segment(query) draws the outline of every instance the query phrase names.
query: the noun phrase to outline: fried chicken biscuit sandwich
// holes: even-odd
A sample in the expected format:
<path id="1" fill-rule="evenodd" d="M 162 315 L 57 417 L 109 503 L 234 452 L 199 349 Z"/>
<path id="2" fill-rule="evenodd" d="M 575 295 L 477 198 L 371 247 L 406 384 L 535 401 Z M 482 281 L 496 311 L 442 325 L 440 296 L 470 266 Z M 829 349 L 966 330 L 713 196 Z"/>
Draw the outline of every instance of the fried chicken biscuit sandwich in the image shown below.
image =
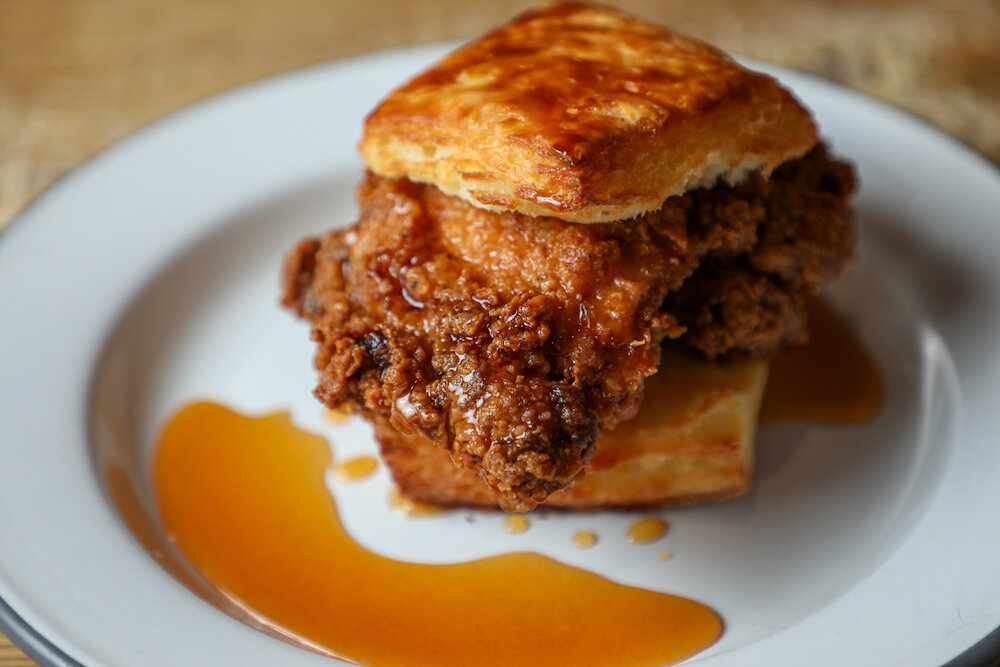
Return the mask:
<path id="1" fill-rule="evenodd" d="M 360 217 L 354 226 L 301 242 L 287 259 L 284 303 L 311 322 L 320 381 L 315 393 L 327 406 L 359 412 L 374 422 L 386 461 L 404 494 L 421 501 L 527 510 L 542 502 L 571 507 L 658 505 L 741 494 L 751 483 L 753 433 L 769 354 L 806 337 L 805 300 L 838 275 L 853 252 L 854 221 L 848 198 L 855 187 L 850 167 L 830 158 L 807 111 L 772 78 L 748 70 L 713 47 L 607 8 L 571 3 L 535 10 L 459 49 L 390 94 L 367 118 L 360 150 L 369 170 L 358 190 Z"/>

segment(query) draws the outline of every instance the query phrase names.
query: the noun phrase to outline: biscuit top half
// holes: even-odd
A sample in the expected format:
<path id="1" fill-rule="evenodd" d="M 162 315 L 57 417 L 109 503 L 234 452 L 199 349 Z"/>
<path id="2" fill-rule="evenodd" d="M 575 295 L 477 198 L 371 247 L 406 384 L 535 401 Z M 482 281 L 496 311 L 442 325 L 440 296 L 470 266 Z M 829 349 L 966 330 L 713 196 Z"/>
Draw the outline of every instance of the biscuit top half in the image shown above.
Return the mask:
<path id="1" fill-rule="evenodd" d="M 746 69 L 718 49 L 611 9 L 566 2 L 531 12 L 463 47 L 390 94 L 367 118 L 359 151 L 370 169 L 378 175 L 427 183 L 485 209 L 555 217 L 572 222 L 603 222 L 628 219 L 659 208 L 667 198 L 697 187 L 710 186 L 720 178 L 734 183 L 754 169 L 767 173 L 783 162 L 804 153 L 818 141 L 809 113 L 770 77 Z"/>

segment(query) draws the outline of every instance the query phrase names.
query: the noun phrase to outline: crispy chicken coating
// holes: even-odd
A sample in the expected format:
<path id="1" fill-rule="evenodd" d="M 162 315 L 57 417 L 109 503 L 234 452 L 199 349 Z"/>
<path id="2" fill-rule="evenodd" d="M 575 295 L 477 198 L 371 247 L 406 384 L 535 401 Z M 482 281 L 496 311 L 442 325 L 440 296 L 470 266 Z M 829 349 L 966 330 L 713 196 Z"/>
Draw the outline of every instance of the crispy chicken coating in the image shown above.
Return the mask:
<path id="1" fill-rule="evenodd" d="M 679 338 L 708 357 L 760 356 L 805 336 L 803 298 L 837 275 L 851 254 L 855 225 L 847 200 L 855 185 L 851 170 L 819 148 L 781 167 L 768 180 L 754 175 L 738 186 L 720 185 L 671 198 L 657 211 L 624 222 L 585 224 L 478 209 L 431 186 L 369 175 L 358 191 L 360 221 L 350 228 L 301 242 L 286 260 L 283 303 L 311 322 L 321 379 L 315 394 L 329 407 L 346 407 L 383 417 L 402 433 L 419 433 L 448 450 L 456 464 L 477 471 L 509 510 L 526 511 L 558 489 L 572 484 L 592 455 L 597 434 L 636 414 L 645 381 L 658 367 L 662 339 Z"/>

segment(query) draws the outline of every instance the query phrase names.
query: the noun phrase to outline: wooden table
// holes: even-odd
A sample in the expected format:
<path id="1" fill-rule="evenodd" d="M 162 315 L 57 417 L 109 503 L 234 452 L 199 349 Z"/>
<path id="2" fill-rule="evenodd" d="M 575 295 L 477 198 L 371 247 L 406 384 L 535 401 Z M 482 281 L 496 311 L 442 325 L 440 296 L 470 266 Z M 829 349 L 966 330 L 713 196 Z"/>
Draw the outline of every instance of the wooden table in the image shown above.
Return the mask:
<path id="1" fill-rule="evenodd" d="M 0 229 L 50 184 L 99 150 L 166 113 L 210 95 L 259 78 L 343 56 L 400 45 L 473 36 L 534 3 L 523 0 L 502 3 L 479 0 L 288 0 L 279 3 L 260 0 L 169 0 L 90 0 L 81 3 L 52 0 L 5 0 L 0 3 Z M 805 4 L 791 0 L 718 0 L 713 3 L 693 3 L 686 0 L 606 0 L 643 16 L 703 38 L 733 52 L 812 72 L 867 92 L 920 115 L 1000 163 L 1000 5 L 994 0 L 824 0 Z M 34 664 L 0 635 L 0 667 L 22 667 Z"/>

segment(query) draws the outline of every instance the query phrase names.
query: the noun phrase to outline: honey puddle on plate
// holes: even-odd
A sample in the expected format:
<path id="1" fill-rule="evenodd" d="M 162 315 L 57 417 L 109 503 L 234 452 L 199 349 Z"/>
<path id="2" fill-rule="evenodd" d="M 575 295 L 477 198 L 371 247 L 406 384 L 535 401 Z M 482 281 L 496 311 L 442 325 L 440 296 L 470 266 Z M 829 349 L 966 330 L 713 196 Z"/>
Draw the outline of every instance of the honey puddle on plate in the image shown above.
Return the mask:
<path id="1" fill-rule="evenodd" d="M 366 665 L 575 665 L 659 665 L 677 661 L 707 647 L 721 635 L 721 621 L 713 611 L 693 600 L 616 584 L 599 576 L 532 553 L 515 553 L 469 562 L 444 565 L 413 564 L 385 558 L 361 547 L 344 531 L 323 477 L 333 462 L 325 440 L 294 427 L 286 413 L 250 418 L 213 403 L 201 402 L 185 406 L 163 426 L 152 470 L 161 516 L 169 536 L 208 582 L 255 617 L 264 618 L 292 636 L 326 649 L 337 656 Z"/>
<path id="2" fill-rule="evenodd" d="M 843 424 L 859 424 L 872 420 L 881 408 L 884 391 L 882 380 L 874 361 L 849 325 L 823 299 L 815 298 L 807 302 L 809 339 L 806 344 L 785 349 L 775 355 L 770 362 L 768 381 L 761 406 L 760 421 L 763 425 L 793 421 L 821 422 Z"/>
<path id="3" fill-rule="evenodd" d="M 194 403 L 178 411 L 163 427 L 152 469 L 161 518 L 169 536 L 214 590 L 194 585 L 206 599 L 264 630 L 364 665 L 575 665 L 659 665 L 677 661 L 708 647 L 721 635 L 722 623 L 713 611 L 693 600 L 620 585 L 534 553 L 517 553 L 450 565 L 413 564 L 385 558 L 360 547 L 343 529 L 323 475 L 334 464 L 325 440 L 294 427 L 286 413 L 250 418 L 213 403 Z M 881 407 L 883 385 L 873 362 L 848 326 L 820 300 L 809 304 L 811 342 L 775 356 L 761 413 L 763 424 L 795 420 L 858 424 L 873 417 Z M 339 469 L 346 478 L 361 479 L 372 471 L 371 462 L 358 460 Z M 660 537 L 667 526 L 650 522 L 639 527 Z M 441 511 L 413 505 L 407 515 Z"/>

